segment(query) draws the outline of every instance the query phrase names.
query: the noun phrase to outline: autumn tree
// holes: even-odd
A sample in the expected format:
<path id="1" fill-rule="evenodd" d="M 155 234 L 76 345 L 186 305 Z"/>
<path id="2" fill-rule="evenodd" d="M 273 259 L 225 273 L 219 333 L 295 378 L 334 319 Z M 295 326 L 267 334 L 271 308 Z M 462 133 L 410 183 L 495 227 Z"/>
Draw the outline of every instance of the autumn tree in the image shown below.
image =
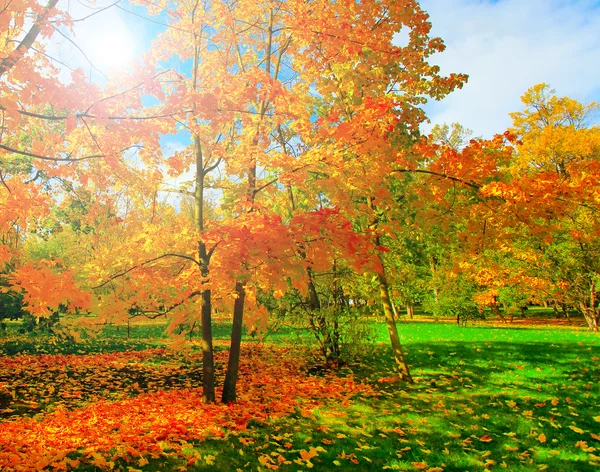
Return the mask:
<path id="1" fill-rule="evenodd" d="M 597 306 L 596 189 L 598 146 L 598 127 L 593 123 L 598 104 L 585 105 L 566 97 L 557 97 L 545 83 L 530 88 L 522 98 L 526 110 L 511 115 L 514 123 L 512 128 L 490 141 L 473 140 L 461 150 L 452 149 L 447 143 L 432 147 L 428 143 L 421 151 L 430 158 L 426 172 L 442 178 L 446 185 L 459 185 L 461 193 L 446 193 L 438 184 L 429 201 L 446 201 L 453 194 L 448 213 L 463 229 L 458 234 L 463 250 L 453 256 L 454 266 L 467 273 L 476 286 L 473 298 L 481 307 L 489 307 L 497 314 L 499 303 L 517 312 L 528 301 L 540 302 L 549 299 L 581 311 L 592 330 L 597 330 L 598 312 Z"/>
<path id="2" fill-rule="evenodd" d="M 557 97 L 547 84 L 538 84 L 523 94 L 524 111 L 512 114 L 513 126 L 511 130 L 520 140 L 509 172 L 512 180 L 511 201 L 526 226 L 525 239 L 528 243 L 529 251 L 535 253 L 538 260 L 532 268 L 565 295 L 563 302 L 581 311 L 591 330 L 598 331 L 598 225 L 597 184 L 599 176 L 600 129 L 594 121 L 600 108 L 597 103 L 583 104 L 567 97 Z"/>

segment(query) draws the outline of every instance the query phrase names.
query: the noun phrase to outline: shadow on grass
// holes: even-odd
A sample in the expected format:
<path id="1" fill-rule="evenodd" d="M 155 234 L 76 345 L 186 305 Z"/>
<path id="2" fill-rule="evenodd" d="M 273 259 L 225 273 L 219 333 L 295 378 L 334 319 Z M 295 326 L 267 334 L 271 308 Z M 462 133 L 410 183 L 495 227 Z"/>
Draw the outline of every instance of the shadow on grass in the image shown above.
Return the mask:
<path id="1" fill-rule="evenodd" d="M 422 463 L 445 470 L 485 470 L 495 466 L 516 470 L 597 470 L 600 460 L 594 453 L 600 445 L 598 422 L 592 418 L 597 412 L 600 347 L 582 343 L 502 342 L 438 342 L 410 344 L 408 358 L 417 382 L 412 386 L 393 381 L 393 365 L 391 353 L 387 347 L 380 348 L 365 362 L 352 368 L 356 376 L 374 384 L 382 396 L 377 401 L 360 403 L 370 408 L 369 416 L 380 424 L 394 421 L 407 434 L 398 439 L 409 447 L 399 460 L 386 465 L 392 469 L 416 470 L 411 462 Z"/>

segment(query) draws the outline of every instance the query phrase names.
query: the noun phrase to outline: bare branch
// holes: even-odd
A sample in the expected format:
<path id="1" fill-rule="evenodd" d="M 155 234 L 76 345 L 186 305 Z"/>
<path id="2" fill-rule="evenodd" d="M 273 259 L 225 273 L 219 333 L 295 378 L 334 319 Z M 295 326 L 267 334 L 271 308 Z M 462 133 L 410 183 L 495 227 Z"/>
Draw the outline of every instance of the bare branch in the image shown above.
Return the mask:
<path id="1" fill-rule="evenodd" d="M 162 259 L 168 257 L 175 257 L 185 259 L 194 263 L 199 267 L 202 265 L 194 258 L 183 254 L 173 253 L 167 253 L 160 256 L 147 260 L 128 269 L 112 276 L 104 282 L 96 286 L 92 287 L 92 289 L 97 289 L 102 287 L 106 285 L 114 280 L 123 276 L 133 271 L 134 270 Z"/>
<path id="2" fill-rule="evenodd" d="M 8 186 L 4 179 L 4 177 L 0 169 L 0 181 L 5 188 L 6 188 L 9 193 L 12 193 L 11 189 Z"/>
<path id="3" fill-rule="evenodd" d="M 447 174 L 437 172 L 423 169 L 396 169 L 391 172 L 396 173 L 420 173 L 437 176 L 446 179 L 463 184 L 475 189 L 479 189 L 482 187 L 475 183 L 467 181 L 457 177 L 447 175 Z"/>
<path id="4" fill-rule="evenodd" d="M 45 156 L 13 148 L 0 144 L 0 148 L 13 153 L 35 158 L 49 161 L 60 162 L 75 162 L 87 160 L 97 158 L 102 158 L 107 156 L 103 154 L 97 155 L 92 155 L 76 158 L 69 157 L 63 158 L 58 158 L 47 156 Z M 132 148 L 140 148 L 141 146 L 137 145 L 133 145 L 122 149 L 118 152 L 123 152 Z"/>
<path id="5" fill-rule="evenodd" d="M 81 22 L 86 20 L 93 16 L 111 8 L 112 7 L 117 5 L 122 0 L 117 0 L 117 1 L 105 7 L 97 9 L 96 11 L 84 17 L 77 19 L 71 20 L 74 22 Z"/>
<path id="6" fill-rule="evenodd" d="M 83 56 L 92 68 L 98 72 L 106 79 L 108 79 L 108 77 L 92 63 L 85 52 L 81 49 L 79 45 L 56 27 L 54 27 L 54 30 L 73 45 Z"/>
<path id="7" fill-rule="evenodd" d="M 105 119 L 112 120 L 130 120 L 134 121 L 139 120 L 147 120 L 165 118 L 171 118 L 174 114 L 166 114 L 162 115 L 142 116 L 109 116 Z M 62 121 L 67 119 L 68 115 L 48 115 L 31 112 L 24 110 L 17 110 L 20 114 L 31 117 L 51 121 Z M 78 119 L 87 118 L 96 120 L 97 116 L 87 113 L 78 113 L 74 115 Z M 0 106 L 0 110 L 4 110 L 4 107 Z"/>
<path id="8" fill-rule="evenodd" d="M 151 23 L 166 27 L 172 29 L 176 30 L 181 31 L 188 34 L 193 34 L 190 31 L 170 25 L 152 20 L 151 19 L 144 16 L 128 10 L 118 5 L 116 5 L 117 8 L 129 14 L 140 18 Z"/>
<path id="9" fill-rule="evenodd" d="M 89 159 L 105 157 L 104 155 L 92 155 L 79 158 L 56 158 L 48 156 L 44 156 L 26 151 L 16 149 L 0 144 L 0 148 L 13 153 L 35 158 L 49 161 L 62 162 L 75 162 Z"/>

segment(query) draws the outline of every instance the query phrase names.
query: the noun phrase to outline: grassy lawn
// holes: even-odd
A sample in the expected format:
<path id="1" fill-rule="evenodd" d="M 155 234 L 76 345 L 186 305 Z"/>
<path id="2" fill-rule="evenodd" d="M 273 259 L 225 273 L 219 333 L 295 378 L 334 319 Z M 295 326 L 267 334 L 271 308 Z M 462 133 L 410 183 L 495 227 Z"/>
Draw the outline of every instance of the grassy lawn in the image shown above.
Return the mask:
<path id="1" fill-rule="evenodd" d="M 239 405 L 206 407 L 200 404 L 201 355 L 196 341 L 183 351 L 166 348 L 161 325 L 135 326 L 128 339 L 123 328 L 108 327 L 102 336 L 83 344 L 61 343 L 48 336 L 28 337 L 14 333 L 12 325 L 0 342 L 0 448 L 0 470 L 11 470 L 21 464 L 36 464 L 36 469 L 119 470 L 285 470 L 400 470 L 461 471 L 506 470 L 592 471 L 600 468 L 600 433 L 599 380 L 600 337 L 581 329 L 471 326 L 437 323 L 403 322 L 398 325 L 416 383 L 409 386 L 395 379 L 385 326 L 373 322 L 374 339 L 361 357 L 334 374 L 311 362 L 305 351 L 307 332 L 289 329 L 260 343 L 250 338 L 244 347 Z M 221 382 L 226 358 L 226 341 L 217 341 L 217 364 Z M 225 339 L 229 328 L 224 324 L 214 327 L 218 338 Z"/>

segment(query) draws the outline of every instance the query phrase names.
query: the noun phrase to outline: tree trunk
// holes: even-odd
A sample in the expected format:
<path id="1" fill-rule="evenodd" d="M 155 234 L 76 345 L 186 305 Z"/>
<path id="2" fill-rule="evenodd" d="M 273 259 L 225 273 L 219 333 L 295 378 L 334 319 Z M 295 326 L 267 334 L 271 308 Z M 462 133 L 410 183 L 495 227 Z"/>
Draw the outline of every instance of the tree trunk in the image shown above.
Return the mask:
<path id="1" fill-rule="evenodd" d="M 408 316 L 410 320 L 414 319 L 414 306 L 411 302 L 407 302 L 406 310 Z"/>
<path id="2" fill-rule="evenodd" d="M 493 314 L 498 317 L 505 323 L 507 323 L 507 321 L 505 317 L 502 314 L 497 303 L 492 305 L 491 306 L 490 308 Z"/>
<path id="3" fill-rule="evenodd" d="M 562 314 L 566 317 L 569 322 L 571 322 L 569 311 L 567 307 L 566 303 L 563 302 L 561 305 Z"/>
<path id="4" fill-rule="evenodd" d="M 398 319 L 399 317 L 395 304 L 392 298 L 390 296 L 390 301 L 392 309 L 394 316 L 395 319 Z"/>
<path id="5" fill-rule="evenodd" d="M 314 281 L 314 277 L 313 272 L 311 267 L 307 267 L 306 271 L 308 276 L 309 306 L 311 310 L 318 310 L 321 308 L 321 304 L 318 295 Z M 305 258 L 304 253 L 301 253 L 302 257 Z"/>
<path id="6" fill-rule="evenodd" d="M 522 318 L 526 318 L 525 314 L 525 310 L 528 308 L 525 306 L 520 306 L 519 309 L 521 317 Z"/>
<path id="7" fill-rule="evenodd" d="M 593 281 L 590 282 L 589 299 L 589 306 L 586 306 L 586 302 L 581 302 L 580 306 L 583 314 L 588 324 L 590 330 L 595 332 L 599 332 L 599 315 L 598 310 L 596 306 L 596 296 L 595 285 Z"/>
<path id="8" fill-rule="evenodd" d="M 396 363 L 402 375 L 403 379 L 411 383 L 413 382 L 410 372 L 410 370 L 403 352 L 398 333 L 390 298 L 389 294 L 389 290 L 386 277 L 383 271 L 378 277 L 381 298 L 386 322 L 393 352 Z"/>
<path id="9" fill-rule="evenodd" d="M 201 290 L 202 304 L 201 313 L 202 335 L 203 365 L 203 375 L 202 382 L 204 403 L 215 403 L 215 376 L 212 325 L 212 302 L 210 289 Z M 200 135 L 194 134 L 195 170 L 194 209 L 194 222 L 200 235 L 204 233 L 205 228 L 204 209 L 204 201 L 205 179 L 208 171 L 205 169 L 203 151 Z M 208 280 L 210 269 L 209 265 L 214 245 L 209 251 L 203 239 L 198 239 L 197 248 L 200 265 L 201 279 L 202 285 Z M 196 43 L 193 64 L 193 90 L 197 91 L 197 78 L 200 50 Z M 195 41 L 199 40 L 196 35 Z"/>
<path id="10" fill-rule="evenodd" d="M 203 401 L 206 403 L 215 403 L 214 369 L 214 359 L 212 329 L 212 312 L 211 289 L 204 289 L 202 292 L 202 306 L 201 311 L 202 333 L 203 365 Z M 204 184 L 205 172 L 203 166 L 203 160 L 201 144 L 198 136 L 195 136 L 196 160 L 196 167 L 195 212 L 194 216 L 197 227 L 201 234 L 204 230 L 204 217 L 203 206 Z M 198 241 L 198 254 L 200 259 L 202 282 L 208 280 L 209 274 L 210 253 L 207 250 L 206 244 L 202 241 Z"/>
<path id="11" fill-rule="evenodd" d="M 434 255 L 430 255 L 430 266 L 432 275 L 432 279 L 435 279 L 436 271 L 437 271 L 435 261 Z M 434 281 L 433 289 L 434 301 L 437 303 L 439 296 L 439 290 Z"/>
<path id="12" fill-rule="evenodd" d="M 552 305 L 552 308 L 556 319 L 560 319 L 561 317 L 561 315 L 559 311 L 558 310 L 557 304 L 555 301 Z"/>
<path id="13" fill-rule="evenodd" d="M 580 303 L 580 308 L 582 312 L 590 330 L 595 332 L 599 332 L 599 325 L 598 314 L 596 309 L 592 307 L 587 307 L 584 303 Z"/>
<path id="14" fill-rule="evenodd" d="M 234 303 L 232 332 L 227 370 L 222 395 L 222 402 L 228 404 L 236 401 L 236 389 L 239 367 L 243 321 L 243 316 L 245 297 L 245 287 L 243 282 L 237 282 L 235 287 L 236 297 Z"/>
<path id="15" fill-rule="evenodd" d="M 211 317 L 211 290 L 202 290 L 202 307 L 201 311 L 202 321 L 202 338 L 203 360 L 203 403 L 215 403 L 214 360 Z"/>

